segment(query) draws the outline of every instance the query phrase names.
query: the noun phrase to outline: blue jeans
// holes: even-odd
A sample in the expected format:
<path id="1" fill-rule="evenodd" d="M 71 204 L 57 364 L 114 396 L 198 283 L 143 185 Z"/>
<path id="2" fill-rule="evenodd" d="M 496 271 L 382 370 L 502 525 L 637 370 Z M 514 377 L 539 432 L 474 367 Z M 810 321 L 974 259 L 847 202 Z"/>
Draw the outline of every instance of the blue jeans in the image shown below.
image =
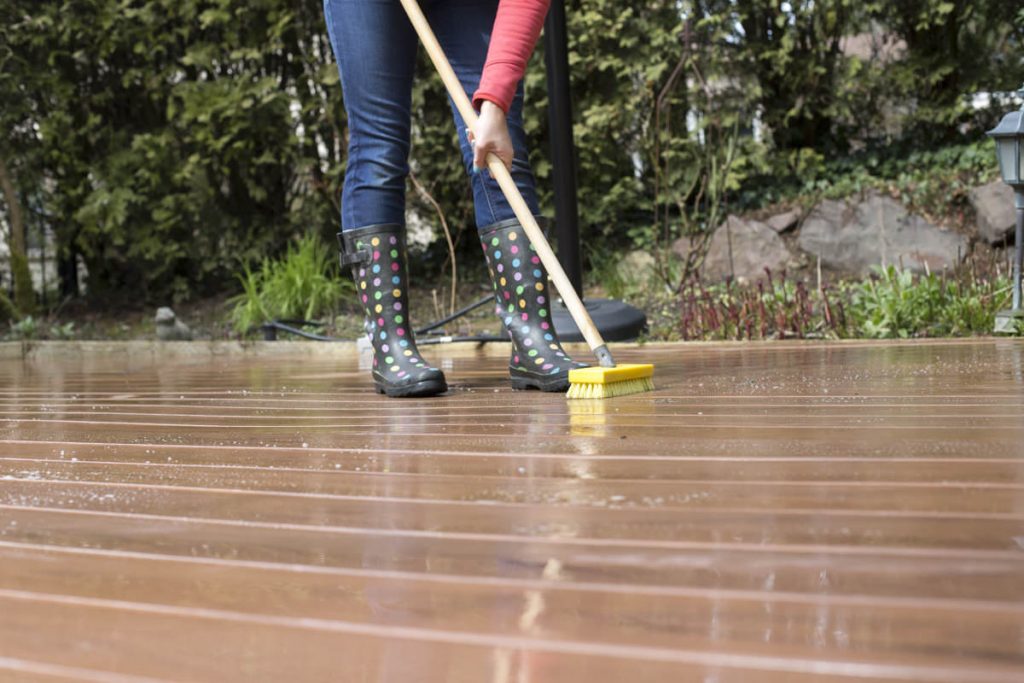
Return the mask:
<path id="1" fill-rule="evenodd" d="M 342 200 L 342 230 L 350 230 L 376 224 L 405 224 L 405 186 L 409 167 L 411 94 L 418 39 L 398 0 L 324 0 L 325 18 L 341 78 L 349 132 L 348 158 Z M 424 12 L 466 92 L 471 96 L 480 81 L 499 0 L 420 0 Z M 453 104 L 452 111 L 466 172 L 471 179 L 477 226 L 481 228 L 515 216 L 496 183 L 487 172 L 472 173 L 472 150 L 466 135 L 466 126 Z M 528 160 L 526 138 L 522 122 L 523 95 L 521 82 L 508 115 L 508 126 L 514 149 L 512 176 L 534 214 L 539 214 L 534 179 Z"/>

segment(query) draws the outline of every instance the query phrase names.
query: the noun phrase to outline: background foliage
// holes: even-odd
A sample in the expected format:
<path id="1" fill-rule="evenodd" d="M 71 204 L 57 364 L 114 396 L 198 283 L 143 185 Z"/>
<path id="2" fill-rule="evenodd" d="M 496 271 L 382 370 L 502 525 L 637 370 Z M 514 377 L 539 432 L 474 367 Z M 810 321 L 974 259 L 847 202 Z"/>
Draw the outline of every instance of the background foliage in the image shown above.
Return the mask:
<path id="1" fill-rule="evenodd" d="M 1009 306 L 1011 298 L 1010 279 L 996 272 L 979 272 L 962 267 L 951 272 L 915 274 L 895 266 L 879 267 L 869 277 L 857 282 L 843 282 L 834 287 L 820 282 L 816 288 L 803 281 L 789 279 L 786 273 L 766 273 L 766 277 L 754 283 L 727 283 L 707 285 L 695 280 L 686 282 L 679 295 L 670 301 L 680 309 L 665 319 L 674 329 L 659 330 L 660 336 L 673 339 L 715 341 L 734 340 L 867 338 L 872 339 L 900 339 L 924 337 L 966 336 L 991 333 L 995 320 L 995 313 Z"/>
<path id="2" fill-rule="evenodd" d="M 236 273 L 284 250 L 291 239 L 310 232 L 329 239 L 336 228 L 347 138 L 340 89 L 317 0 L 0 0 L 0 157 L 9 169 L 29 232 L 53 231 L 62 297 L 77 297 L 76 259 L 88 266 L 88 295 L 155 302 L 237 290 Z M 756 207 L 804 192 L 904 174 L 896 160 L 935 152 L 936 145 L 973 150 L 1006 102 L 996 98 L 991 109 L 970 106 L 974 93 L 1012 91 L 1024 80 L 1024 10 L 1006 0 L 916 0 L 856 3 L 851 0 L 642 0 L 567 0 L 584 240 L 590 245 L 651 247 L 684 234 L 706 234 L 725 206 Z M 414 173 L 443 209 L 463 249 L 474 249 L 469 196 L 443 91 L 423 61 L 414 96 Z M 535 141 L 533 158 L 544 202 L 550 172 L 542 48 L 537 50 L 527 81 L 527 128 Z M 446 252 L 442 235 L 414 267 L 438 270 Z M 409 192 L 409 211 L 436 226 L 435 210 L 416 192 Z M 0 207 L 7 223 L 9 200 Z"/>

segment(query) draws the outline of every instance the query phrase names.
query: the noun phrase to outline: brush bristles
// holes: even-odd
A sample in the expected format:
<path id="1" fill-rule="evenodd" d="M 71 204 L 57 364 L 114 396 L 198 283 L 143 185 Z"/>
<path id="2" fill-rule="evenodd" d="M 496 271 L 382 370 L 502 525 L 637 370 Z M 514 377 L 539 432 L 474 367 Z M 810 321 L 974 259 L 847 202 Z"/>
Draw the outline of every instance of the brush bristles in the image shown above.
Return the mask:
<path id="1" fill-rule="evenodd" d="M 603 399 L 655 390 L 652 377 L 639 378 L 605 383 L 572 383 L 567 394 L 568 399 Z"/>

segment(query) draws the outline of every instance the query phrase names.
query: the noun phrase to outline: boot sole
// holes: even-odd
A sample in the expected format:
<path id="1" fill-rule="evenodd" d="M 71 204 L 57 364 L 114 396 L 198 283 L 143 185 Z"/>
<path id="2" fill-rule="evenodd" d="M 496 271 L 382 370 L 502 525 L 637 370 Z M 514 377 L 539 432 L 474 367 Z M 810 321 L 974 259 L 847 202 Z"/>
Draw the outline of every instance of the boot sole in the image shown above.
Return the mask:
<path id="1" fill-rule="evenodd" d="M 425 397 L 437 395 L 446 392 L 448 388 L 446 382 L 442 380 L 425 380 L 410 385 L 390 386 L 376 381 L 374 382 L 377 393 L 396 398 L 402 398 Z"/>
<path id="2" fill-rule="evenodd" d="M 563 393 L 567 391 L 570 384 L 567 377 L 536 378 L 528 378 L 512 376 L 510 380 L 513 390 L 521 391 L 528 390 L 538 390 L 544 392 L 559 392 Z"/>

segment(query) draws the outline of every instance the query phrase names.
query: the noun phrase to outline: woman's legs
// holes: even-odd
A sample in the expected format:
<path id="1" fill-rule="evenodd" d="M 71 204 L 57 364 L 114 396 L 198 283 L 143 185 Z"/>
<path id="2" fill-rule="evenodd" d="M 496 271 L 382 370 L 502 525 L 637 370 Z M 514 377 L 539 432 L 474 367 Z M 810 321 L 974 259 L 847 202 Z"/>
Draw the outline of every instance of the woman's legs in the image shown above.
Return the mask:
<path id="1" fill-rule="evenodd" d="M 342 263 L 351 266 L 358 296 L 367 318 L 366 330 L 374 351 L 372 375 L 377 392 L 396 397 L 434 395 L 448 389 L 443 373 L 424 362 L 416 346 L 409 315 L 405 239 L 405 185 L 408 168 L 411 92 L 417 42 L 412 28 L 397 0 L 324 0 L 325 16 L 341 77 L 349 131 L 348 161 L 342 199 Z"/>
<path id="2" fill-rule="evenodd" d="M 568 389 L 568 372 L 581 365 L 572 361 L 561 347 L 551 319 L 551 296 L 546 272 L 495 180 L 487 173 L 471 173 L 477 223 L 495 290 L 497 315 L 502 319 L 511 337 L 512 349 L 509 367 L 512 386 L 517 389 L 539 389 L 545 391 L 564 391 Z M 498 0 L 437 0 L 427 6 L 427 15 L 467 94 L 472 94 L 477 87 L 484 66 Z M 528 144 L 522 121 L 523 93 L 520 83 L 507 119 L 514 150 L 512 177 L 534 215 L 539 213 L 534 178 L 528 160 Z M 466 168 L 471 172 L 473 153 L 465 133 L 465 125 L 454 106 L 453 111 Z"/>
<path id="3" fill-rule="evenodd" d="M 375 351 L 373 376 L 378 389 L 391 395 L 422 395 L 444 389 L 443 374 L 421 362 L 409 327 L 404 245 L 405 181 L 408 172 L 411 90 L 418 41 L 398 0 L 325 0 L 325 14 L 342 80 L 350 134 L 348 165 L 343 195 L 342 222 L 347 262 L 351 265 L 368 318 L 368 331 Z M 548 274 L 531 258 L 517 258 L 515 215 L 489 173 L 472 173 L 472 151 L 461 115 L 452 107 L 465 166 L 471 178 L 478 228 L 488 233 L 485 245 L 509 240 L 504 260 L 499 249 L 488 255 L 501 315 L 513 338 L 511 369 L 514 387 L 563 390 L 571 363 L 562 350 L 551 325 L 545 290 Z M 467 94 L 475 92 L 485 63 L 498 0 L 424 0 L 424 10 Z M 523 97 L 520 85 L 507 119 L 514 150 L 512 176 L 535 216 L 539 211 L 522 120 Z M 528 284 L 533 295 L 523 298 Z"/>
<path id="4" fill-rule="evenodd" d="M 325 0 L 325 17 L 340 72 L 349 127 L 348 162 L 342 200 L 342 229 L 347 230 L 375 224 L 405 222 L 405 181 L 408 171 L 411 92 L 418 40 L 398 0 Z M 483 69 L 497 8 L 497 0 L 426 0 L 422 6 L 458 77 L 469 95 L 475 91 Z M 486 173 L 472 174 L 472 149 L 465 133 L 466 124 L 452 107 L 464 163 L 473 188 L 477 225 L 481 228 L 514 216 L 495 181 Z M 532 210 L 538 212 L 534 178 L 528 162 L 528 149 L 522 121 L 523 98 L 521 85 L 508 115 L 509 130 L 515 150 L 512 175 Z"/>
<path id="5" fill-rule="evenodd" d="M 340 74 L 348 122 L 349 139 L 347 165 L 342 200 L 342 230 L 350 230 L 376 224 L 405 224 L 405 190 L 410 142 L 410 113 L 413 76 L 418 40 L 398 0 L 324 0 L 326 22 Z"/>
<path id="6" fill-rule="evenodd" d="M 477 88 L 486 60 L 491 35 L 499 0 L 426 0 L 423 9 L 456 74 L 470 98 Z M 472 173 L 472 149 L 466 134 L 466 125 L 453 104 L 452 109 L 466 171 L 470 175 L 474 198 L 477 227 L 482 229 L 515 216 L 496 182 L 487 172 Z M 526 202 L 536 216 L 539 212 L 534 178 L 528 159 L 528 144 L 522 121 L 523 93 L 520 84 L 507 118 L 509 131 L 514 150 L 512 175 Z"/>
<path id="7" fill-rule="evenodd" d="M 404 224 L 405 202 L 405 181 L 408 171 L 411 93 L 418 40 L 398 0 L 325 0 L 325 18 L 341 76 L 349 130 L 348 162 L 342 200 L 342 230 L 384 223 Z M 470 96 L 476 89 L 485 63 L 498 0 L 425 0 L 422 7 L 464 88 Z M 473 188 L 477 224 L 479 229 L 514 216 L 495 181 L 486 173 L 472 174 L 472 149 L 465 133 L 466 125 L 453 106 L 453 112 L 464 163 Z M 521 84 L 507 118 L 514 149 L 512 176 L 534 214 L 539 213 L 534 180 L 529 164 L 527 141 L 522 121 L 523 96 Z"/>

